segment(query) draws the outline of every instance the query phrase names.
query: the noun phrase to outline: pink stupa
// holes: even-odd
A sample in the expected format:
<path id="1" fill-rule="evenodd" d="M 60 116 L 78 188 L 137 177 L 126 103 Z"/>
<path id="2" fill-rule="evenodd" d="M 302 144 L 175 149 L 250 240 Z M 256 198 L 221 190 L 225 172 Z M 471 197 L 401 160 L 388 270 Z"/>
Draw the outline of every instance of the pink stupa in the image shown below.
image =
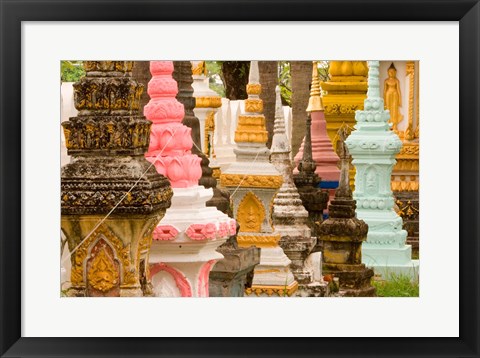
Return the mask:
<path id="1" fill-rule="evenodd" d="M 144 114 L 152 123 L 149 151 L 145 155 L 146 159 L 154 164 L 158 172 L 164 175 L 170 180 L 173 191 L 172 204 L 154 231 L 149 258 L 151 280 L 153 287 L 153 295 L 164 297 L 208 297 L 208 288 L 209 274 L 216 261 L 224 257 L 215 250 L 231 235 L 236 231 L 235 221 L 213 207 L 207 207 L 206 203 L 213 195 L 213 191 L 197 184 L 202 174 L 200 162 L 201 158 L 191 153 L 193 143 L 190 128 L 182 124 L 184 116 L 184 107 L 175 97 L 178 91 L 177 83 L 172 76 L 174 68 L 172 61 L 150 61 L 150 68 L 152 78 L 148 85 L 148 93 L 151 99 L 144 109 Z"/>
<path id="2" fill-rule="evenodd" d="M 340 169 L 338 168 L 339 158 L 334 149 L 327 132 L 326 122 L 320 92 L 320 83 L 317 68 L 317 62 L 313 61 L 313 66 L 311 90 L 309 103 L 307 111 L 311 113 L 312 122 L 311 127 L 312 153 L 313 159 L 316 164 L 316 169 L 315 173 L 319 175 L 322 180 L 320 186 L 321 188 L 330 189 L 330 195 L 334 195 L 334 191 L 338 186 L 340 175 Z M 296 168 L 303 155 L 304 139 L 298 152 L 294 159 L 295 163 Z M 295 167 L 294 174 L 299 173 Z"/>

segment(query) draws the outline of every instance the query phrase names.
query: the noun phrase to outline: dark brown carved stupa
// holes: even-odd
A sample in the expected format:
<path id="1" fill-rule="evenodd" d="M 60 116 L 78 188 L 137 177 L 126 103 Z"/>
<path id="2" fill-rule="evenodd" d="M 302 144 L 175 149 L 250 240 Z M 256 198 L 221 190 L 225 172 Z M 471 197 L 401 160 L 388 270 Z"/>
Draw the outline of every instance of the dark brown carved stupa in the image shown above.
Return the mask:
<path id="1" fill-rule="evenodd" d="M 74 103 L 79 115 L 61 124 L 64 130 L 68 152 L 74 159 L 61 170 L 61 228 L 66 237 L 71 255 L 71 284 L 67 294 L 71 296 L 136 296 L 149 295 L 150 287 L 147 262 L 152 232 L 169 206 L 172 193 L 168 180 L 157 173 L 154 167 L 143 157 L 149 145 L 151 122 L 138 114 L 140 97 L 143 86 L 130 77 L 134 63 L 130 61 L 84 61 L 86 75 L 74 84 Z"/>
<path id="2" fill-rule="evenodd" d="M 307 210 L 309 214 L 309 221 L 308 223 L 312 231 L 312 236 L 319 238 L 318 237 L 318 227 L 315 223 L 321 223 L 323 219 L 323 212 L 327 207 L 329 196 L 327 192 L 323 191 L 319 188 L 319 183 L 321 182 L 321 178 L 315 173 L 316 165 L 312 155 L 311 132 L 311 116 L 309 112 L 306 122 L 306 128 L 303 153 L 303 156 L 297 167 L 299 172 L 292 177 L 302 200 L 303 205 Z M 317 243 L 317 247 L 313 251 L 320 251 L 320 248 Z"/>
<path id="3" fill-rule="evenodd" d="M 349 184 L 349 168 L 350 156 L 344 142 L 346 138 L 346 133 L 342 131 L 340 135 L 339 147 L 341 164 L 341 170 L 339 186 L 335 193 L 335 197 L 329 206 L 329 218 L 322 223 L 318 225 L 319 239 L 323 244 L 323 263 L 322 267 L 324 276 L 328 274 L 339 278 L 339 295 L 354 297 L 375 296 L 375 289 L 371 284 L 371 280 L 374 274 L 372 269 L 367 268 L 362 263 L 361 250 L 362 242 L 366 240 L 368 231 L 368 226 L 364 221 L 357 218 L 355 213 L 356 201 L 352 199 L 352 194 Z"/>
<path id="4" fill-rule="evenodd" d="M 225 258 L 216 263 L 209 275 L 209 288 L 210 296 L 214 297 L 235 296 L 243 296 L 246 286 L 250 288 L 254 267 L 259 263 L 260 257 L 260 249 L 254 247 L 246 248 L 239 248 L 237 244 L 236 235 L 229 238 L 226 242 L 217 249 Z M 209 160 L 201 150 L 200 127 L 199 119 L 194 115 L 195 102 L 194 91 L 192 85 L 193 81 L 192 72 L 192 65 L 190 61 L 174 61 L 174 67 L 173 78 L 177 81 L 178 89 L 177 100 L 184 105 L 185 112 L 185 116 L 182 122 L 184 124 L 192 129 L 192 137 L 194 144 L 192 148 L 192 152 L 202 158 L 201 162 L 202 172 L 202 176 L 199 181 L 199 185 L 213 189 L 213 198 L 206 202 L 207 206 L 214 206 L 220 211 L 232 217 L 234 217 L 230 207 L 230 195 L 228 191 L 217 187 L 217 180 L 212 176 L 213 171 L 209 166 Z"/>
<path id="5" fill-rule="evenodd" d="M 217 187 L 217 180 L 212 176 L 213 171 L 209 166 L 209 160 L 201 149 L 200 124 L 199 120 L 195 115 L 193 110 L 195 107 L 195 98 L 193 94 L 194 91 L 192 85 L 193 81 L 192 72 L 192 65 L 190 61 L 174 61 L 174 67 L 173 78 L 178 82 L 178 93 L 176 97 L 178 101 L 184 105 L 185 115 L 182 123 L 192 129 L 192 137 L 194 144 L 192 148 L 192 153 L 198 155 L 201 159 L 202 176 L 199 181 L 199 185 L 202 185 L 207 188 L 212 188 L 214 193 L 213 197 L 207 202 L 207 206 L 214 206 L 223 213 L 227 213 L 230 209 L 230 201 L 228 192 Z"/>

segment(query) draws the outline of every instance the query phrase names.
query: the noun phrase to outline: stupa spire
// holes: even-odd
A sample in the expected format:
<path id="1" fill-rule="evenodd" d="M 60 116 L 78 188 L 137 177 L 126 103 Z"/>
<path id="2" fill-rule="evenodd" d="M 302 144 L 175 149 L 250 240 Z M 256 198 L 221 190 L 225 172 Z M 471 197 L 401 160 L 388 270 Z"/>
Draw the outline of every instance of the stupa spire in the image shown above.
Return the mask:
<path id="1" fill-rule="evenodd" d="M 394 210 L 394 200 L 391 189 L 391 176 L 396 154 L 401 150 L 402 144 L 397 134 L 392 131 L 389 124 L 390 114 L 388 110 L 384 110 L 384 100 L 380 97 L 379 66 L 379 61 L 369 61 L 367 97 L 364 102 L 364 110 L 356 111 L 355 117 L 356 121 L 355 130 L 346 140 L 346 144 L 353 158 L 352 162 L 356 169 L 354 198 L 357 203 L 356 215 L 369 225 L 368 237 L 362 248 L 363 262 L 369 266 L 374 267 L 377 274 L 386 275 L 391 272 L 413 276 L 418 274 L 418 261 L 411 259 L 411 245 L 405 245 L 407 233 L 402 227 L 402 220 Z"/>
<path id="2" fill-rule="evenodd" d="M 286 137 L 285 121 L 282 103 L 281 102 L 280 87 L 276 86 L 275 120 L 274 123 L 274 135 L 272 141 L 271 152 L 281 153 L 290 153 L 291 149 L 287 136 Z"/>
<path id="3" fill-rule="evenodd" d="M 280 245 L 291 261 L 291 269 L 299 285 L 299 296 L 325 296 L 327 284 L 323 280 L 320 273 L 321 254 L 316 252 L 315 257 L 310 257 L 310 261 L 318 263 L 318 270 L 314 270 L 313 266 L 306 262 L 317 241 L 316 237 L 312 237 L 311 230 L 308 225 L 308 213 L 304 206 L 293 180 L 293 168 L 290 156 L 291 147 L 285 133 L 285 122 L 280 94 L 280 88 L 276 86 L 276 109 L 271 151 L 271 162 L 283 177 L 283 183 L 273 201 L 273 224 L 281 236 Z"/>
<path id="4" fill-rule="evenodd" d="M 298 284 L 289 268 L 291 262 L 278 244 L 281 236 L 279 232 L 273 227 L 271 203 L 283 180 L 281 174 L 269 160 L 270 151 L 266 146 L 268 135 L 265 126 L 265 118 L 263 114 L 263 102 L 260 97 L 262 87 L 259 81 L 258 62 L 252 60 L 249 77 L 250 81 L 246 86 L 248 97 L 245 101 L 245 113 L 238 116 L 237 127 L 235 133 L 236 148 L 234 150 L 237 160 L 228 167 L 221 175 L 221 184 L 230 191 L 234 206 L 234 215 L 240 225 L 237 241 L 240 247 L 248 247 L 253 245 L 261 248 L 261 257 L 260 264 L 255 268 L 252 288 L 246 290 L 246 294 L 267 295 L 291 295 L 297 290 Z"/>
<path id="5" fill-rule="evenodd" d="M 312 65 L 312 79 L 310 93 L 309 104 L 308 102 L 307 112 L 320 111 L 324 111 L 321 95 L 320 81 L 318 73 L 318 62 L 313 60 Z"/>
<path id="6" fill-rule="evenodd" d="M 310 96 L 307 111 L 311 116 L 311 125 L 310 150 L 312 158 L 316 165 L 314 171 L 321 179 L 318 184 L 321 188 L 329 189 L 330 200 L 334 195 L 334 189 L 338 186 L 338 182 L 340 174 L 339 170 L 337 166 L 339 159 L 333 148 L 333 146 L 327 133 L 327 124 L 325 117 L 318 70 L 318 61 L 312 61 L 312 76 Z M 306 137 L 294 159 L 297 165 L 302 158 L 306 139 Z"/>
<path id="7" fill-rule="evenodd" d="M 201 158 L 192 153 L 192 129 L 183 123 L 185 115 L 184 106 L 176 98 L 178 91 L 177 83 L 172 76 L 174 65 L 172 61 L 151 61 L 150 66 L 152 77 L 148 86 L 148 92 L 151 98 L 144 110 L 146 117 L 153 122 L 149 151 L 145 157 L 154 164 L 158 172 L 167 176 L 170 180 L 173 190 L 172 204 L 167 210 L 163 219 L 154 231 L 149 260 L 154 294 L 158 296 L 209 297 L 209 273 L 216 261 L 224 257 L 215 249 L 225 242 L 227 238 L 235 233 L 235 221 L 213 207 L 207 207 L 206 202 L 212 198 L 213 189 L 198 185 L 199 180 L 202 175 Z M 186 91 L 182 94 L 185 104 L 194 100 Z M 187 119 L 194 125 L 194 117 L 190 114 Z M 189 78 L 183 78 L 187 83 Z"/>
<path id="8" fill-rule="evenodd" d="M 339 279 L 339 295 L 344 296 L 375 296 L 375 289 L 371 284 L 371 280 L 374 274 L 373 270 L 362 265 L 362 243 L 367 239 L 368 226 L 364 221 L 357 219 L 355 213 L 356 203 L 353 199 L 349 184 L 349 168 L 350 156 L 344 142 L 347 134 L 345 128 L 339 132 L 339 144 L 341 163 L 341 172 L 339 186 L 329 206 L 329 218 L 322 223 L 318 224 L 319 240 L 323 249 L 323 273 L 333 275 Z"/>

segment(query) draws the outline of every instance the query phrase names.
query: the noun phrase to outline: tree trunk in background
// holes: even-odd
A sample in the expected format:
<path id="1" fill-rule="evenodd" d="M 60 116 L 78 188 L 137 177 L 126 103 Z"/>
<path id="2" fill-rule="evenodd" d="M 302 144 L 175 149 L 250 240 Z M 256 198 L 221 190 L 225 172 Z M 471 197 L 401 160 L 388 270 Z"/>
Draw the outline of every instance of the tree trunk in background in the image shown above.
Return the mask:
<path id="1" fill-rule="evenodd" d="M 150 61 L 135 61 L 134 66 L 132 72 L 132 77 L 140 83 L 144 85 L 144 88 L 140 100 L 140 105 L 141 113 L 143 116 L 143 109 L 145 105 L 149 102 L 150 98 L 147 92 L 148 84 L 151 78 L 150 67 Z"/>
<path id="2" fill-rule="evenodd" d="M 306 119 L 307 115 L 306 111 L 308 104 L 310 93 L 309 89 L 311 81 L 312 65 L 312 61 L 291 61 L 291 71 L 292 93 L 292 138 L 291 142 L 292 148 L 292 158 L 297 154 L 304 136 L 305 132 Z"/>
<path id="3" fill-rule="evenodd" d="M 278 68 L 277 61 L 259 61 L 259 68 L 260 82 L 262 86 L 262 92 L 260 96 L 263 101 L 264 110 L 263 113 L 265 117 L 266 121 L 266 128 L 268 132 L 268 136 L 267 147 L 270 148 L 271 146 L 275 116 L 275 102 L 276 98 L 275 89 L 278 83 Z"/>
<path id="4" fill-rule="evenodd" d="M 248 79 L 250 63 L 249 61 L 222 61 L 222 71 L 225 88 L 225 94 L 228 99 L 233 100 L 243 100 L 247 98 L 246 87 L 248 83 Z"/>

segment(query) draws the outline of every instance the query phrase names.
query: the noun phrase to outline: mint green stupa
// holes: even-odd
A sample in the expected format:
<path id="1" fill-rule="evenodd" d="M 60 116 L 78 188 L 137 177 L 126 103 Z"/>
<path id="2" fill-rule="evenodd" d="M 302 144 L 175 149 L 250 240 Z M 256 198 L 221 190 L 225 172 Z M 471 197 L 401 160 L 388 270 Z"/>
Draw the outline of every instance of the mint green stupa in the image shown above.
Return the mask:
<path id="1" fill-rule="evenodd" d="M 362 244 L 362 262 L 368 266 L 373 268 L 376 274 L 381 274 L 383 278 L 388 279 L 391 273 L 408 275 L 412 278 L 418 276 L 419 262 L 411 259 L 411 246 L 405 244 L 407 235 L 406 231 L 402 229 L 403 221 L 394 210 L 394 199 L 391 189 L 391 175 L 393 167 L 396 163 L 395 156 L 401 149 L 402 143 L 397 135 L 391 130 L 388 121 L 390 117 L 389 111 L 384 109 L 384 102 L 380 95 L 379 70 L 379 61 L 368 61 L 369 68 L 367 97 L 364 102 L 364 110 L 358 110 L 355 115 L 356 123 L 354 132 L 347 138 L 346 143 L 356 169 L 354 198 L 357 204 L 357 217 L 365 221 L 369 228 L 366 242 Z"/>

